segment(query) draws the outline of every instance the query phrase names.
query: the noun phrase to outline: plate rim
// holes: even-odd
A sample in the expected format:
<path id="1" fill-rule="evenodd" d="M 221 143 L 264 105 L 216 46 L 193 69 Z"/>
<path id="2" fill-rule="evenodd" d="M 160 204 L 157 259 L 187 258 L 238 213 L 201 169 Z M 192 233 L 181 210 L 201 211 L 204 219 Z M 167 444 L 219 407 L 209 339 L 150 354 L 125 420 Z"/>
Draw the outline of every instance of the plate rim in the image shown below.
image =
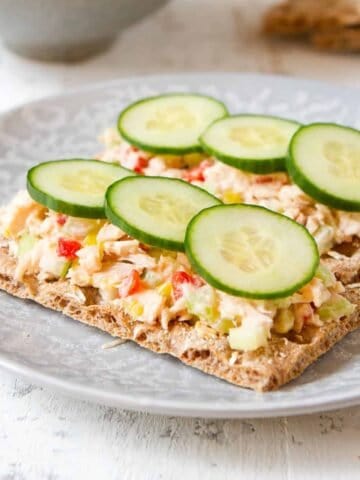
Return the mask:
<path id="1" fill-rule="evenodd" d="M 345 85 L 299 76 L 292 76 L 281 74 L 276 74 L 248 71 L 241 72 L 233 71 L 220 72 L 212 71 L 202 71 L 200 72 L 165 72 L 158 74 L 145 73 L 143 74 L 121 76 L 110 80 L 88 82 L 81 86 L 72 87 L 64 91 L 46 95 L 31 100 L 27 100 L 7 109 L 0 111 L 0 120 L 23 109 L 21 108 L 36 106 L 41 104 L 58 100 L 65 97 L 70 97 L 77 94 L 109 87 L 118 83 L 139 82 L 144 80 L 153 82 L 176 78 L 185 80 L 189 79 L 208 78 L 227 78 L 229 79 L 239 77 L 251 79 L 261 78 L 270 81 L 281 82 L 297 84 L 303 88 L 307 85 L 311 88 L 315 87 L 335 90 L 343 89 L 342 95 L 347 92 L 350 95 L 360 95 L 360 87 Z"/>
<path id="2" fill-rule="evenodd" d="M 201 402 L 194 403 L 182 400 L 178 405 L 176 401 L 156 399 L 143 395 L 140 399 L 120 392 L 102 391 L 95 387 L 90 387 L 46 373 L 37 371 L 35 368 L 26 366 L 21 362 L 7 357 L 5 353 L 0 350 L 0 366 L 8 371 L 18 375 L 37 385 L 49 387 L 66 395 L 82 400 L 135 411 L 141 411 L 154 414 L 171 415 L 186 417 L 221 418 L 264 418 L 307 414 L 360 405 L 360 387 L 348 394 L 340 393 L 327 401 L 323 399 L 317 401 L 312 398 L 309 402 L 302 400 L 300 405 L 296 403 L 291 404 L 284 402 L 281 406 L 265 405 L 256 405 L 249 403 L 249 407 L 217 407 L 216 403 L 212 405 Z M 54 102 L 79 94 L 99 90 L 116 85 L 145 81 L 155 82 L 159 81 L 172 80 L 188 82 L 204 79 L 221 82 L 225 79 L 256 79 L 271 82 L 271 81 L 288 83 L 303 88 L 321 88 L 334 92 L 342 90 L 341 94 L 359 95 L 360 89 L 355 87 L 298 77 L 290 77 L 283 75 L 265 74 L 253 72 L 190 72 L 151 74 L 125 76 L 102 82 L 92 82 L 65 91 L 24 102 L 4 111 L 0 112 L 0 121 L 18 113 L 24 108 L 35 107 Z M 265 392 L 257 395 L 266 395 Z"/>
<path id="3" fill-rule="evenodd" d="M 26 366 L 15 360 L 8 360 L 4 354 L 0 351 L 0 367 L 17 374 L 39 386 L 50 387 L 56 391 L 64 393 L 68 396 L 81 400 L 129 410 L 169 416 L 174 415 L 184 417 L 221 418 L 225 419 L 240 418 L 271 418 L 283 416 L 291 416 L 316 413 L 360 405 L 360 385 L 357 393 L 335 397 L 328 401 L 318 401 L 311 400 L 307 402 L 302 401 L 302 405 L 287 405 L 276 407 L 270 406 L 255 406 L 251 403 L 249 408 L 226 407 L 219 408 L 197 401 L 196 406 L 189 402 L 181 401 L 181 405 L 177 405 L 174 401 L 156 399 L 143 395 L 140 399 L 121 393 L 112 393 L 106 390 L 101 391 L 97 388 L 79 384 L 68 380 L 64 380 L 52 375 L 38 371 L 34 368 Z M 266 395 L 267 393 L 253 392 L 257 395 Z"/>

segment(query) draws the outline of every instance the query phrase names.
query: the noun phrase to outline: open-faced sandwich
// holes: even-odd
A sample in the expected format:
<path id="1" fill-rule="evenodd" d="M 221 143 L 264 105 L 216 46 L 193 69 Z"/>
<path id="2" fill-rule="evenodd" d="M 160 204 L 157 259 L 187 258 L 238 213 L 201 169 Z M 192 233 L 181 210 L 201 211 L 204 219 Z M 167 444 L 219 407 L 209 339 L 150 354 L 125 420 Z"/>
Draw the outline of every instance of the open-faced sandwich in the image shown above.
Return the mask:
<path id="1" fill-rule="evenodd" d="M 116 336 L 133 341 L 155 352 L 171 354 L 185 363 L 238 385 L 262 391 L 275 389 L 294 378 L 350 331 L 360 326 L 358 280 L 360 257 L 360 152 L 360 131 L 332 124 L 301 125 L 295 121 L 263 115 L 229 115 L 225 106 L 214 98 L 195 94 L 171 94 L 146 99 L 132 104 L 120 114 L 117 128 L 108 129 L 101 137 L 106 149 L 95 159 L 54 160 L 36 165 L 27 173 L 27 191 L 20 192 L 1 212 L 0 287 L 18 297 L 30 299 Z"/>

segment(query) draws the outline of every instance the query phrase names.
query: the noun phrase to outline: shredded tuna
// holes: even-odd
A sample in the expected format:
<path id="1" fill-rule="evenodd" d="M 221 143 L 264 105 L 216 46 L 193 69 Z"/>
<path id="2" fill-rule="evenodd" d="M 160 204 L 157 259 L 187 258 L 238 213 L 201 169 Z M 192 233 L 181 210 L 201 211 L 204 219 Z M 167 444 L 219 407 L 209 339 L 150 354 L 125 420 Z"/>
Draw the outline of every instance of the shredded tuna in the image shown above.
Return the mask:
<path id="1" fill-rule="evenodd" d="M 193 321 L 200 336 L 228 335 L 238 340 L 245 350 L 251 345 L 264 345 L 279 311 L 288 311 L 294 320 L 293 331 L 300 334 L 307 325 L 321 326 L 319 309 L 344 290 L 343 285 L 335 280 L 328 283 L 319 275 L 292 296 L 277 300 L 252 300 L 231 296 L 208 285 L 193 272 L 185 254 L 153 248 L 131 238 L 120 229 L 104 220 L 85 219 L 68 216 L 59 223 L 59 215 L 34 202 L 26 192 L 21 192 L 1 212 L 0 229 L 11 254 L 18 257 L 16 276 L 21 281 L 26 274 L 38 275 L 43 282 L 66 277 L 72 287 L 67 297 L 83 303 L 87 300 L 79 287 L 93 287 L 97 289 L 100 303 L 113 302 L 139 322 L 135 335 L 139 336 L 152 325 L 158 325 L 167 330 L 171 321 Z M 266 175 L 257 175 L 241 171 L 199 154 L 180 156 L 154 156 L 141 151 L 123 141 L 116 131 L 110 129 L 102 137 L 107 149 L 100 157 L 104 161 L 117 162 L 128 168 L 139 169 L 146 175 L 163 175 L 185 179 L 206 189 L 228 203 L 243 202 L 261 205 L 282 213 L 304 225 L 314 237 L 321 252 L 337 259 L 344 259 L 334 249 L 337 244 L 360 236 L 360 214 L 337 211 L 317 203 L 301 191 L 283 172 Z M 59 257 L 56 247 L 62 237 L 79 246 L 70 259 Z M 19 244 L 23 233 L 34 236 L 34 244 L 29 251 L 19 253 Z M 136 276 L 137 289 L 122 289 L 130 275 Z M 181 277 L 194 281 L 174 282 L 179 273 Z M 228 362 L 237 362 L 235 354 Z M 246 337 L 249 345 L 243 344 Z"/>

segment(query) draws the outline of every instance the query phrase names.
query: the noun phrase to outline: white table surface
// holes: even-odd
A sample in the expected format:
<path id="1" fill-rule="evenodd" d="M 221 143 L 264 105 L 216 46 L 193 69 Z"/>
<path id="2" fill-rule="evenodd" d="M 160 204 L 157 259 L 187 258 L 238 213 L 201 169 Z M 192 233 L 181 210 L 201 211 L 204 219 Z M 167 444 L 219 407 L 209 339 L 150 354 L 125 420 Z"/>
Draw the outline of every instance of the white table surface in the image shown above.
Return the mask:
<path id="1" fill-rule="evenodd" d="M 291 480 L 350 480 L 360 478 L 360 407 L 303 417 L 240 421 L 169 418 L 128 412 L 66 398 L 47 389 L 34 386 L 1 370 L 0 375 L 0 480 L 23 480 L 103 479 L 112 480 L 204 479 Z M 87 62 L 69 65 L 44 64 L 18 58 L 0 48 L 0 110 L 5 110 L 26 101 L 46 95 L 65 91 L 71 87 L 131 74 L 188 71 L 254 71 L 297 75 L 351 85 L 360 86 L 360 61 L 358 56 L 318 53 L 301 44 L 270 42 L 258 35 L 259 16 L 270 0 L 175 0 L 167 7 L 125 33 L 109 52 Z"/>

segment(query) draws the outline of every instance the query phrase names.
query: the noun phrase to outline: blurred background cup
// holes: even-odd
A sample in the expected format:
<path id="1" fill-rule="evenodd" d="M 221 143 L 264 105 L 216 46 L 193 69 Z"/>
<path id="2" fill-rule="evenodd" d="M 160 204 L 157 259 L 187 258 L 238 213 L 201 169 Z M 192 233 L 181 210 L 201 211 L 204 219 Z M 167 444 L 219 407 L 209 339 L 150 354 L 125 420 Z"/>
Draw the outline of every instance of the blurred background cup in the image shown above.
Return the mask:
<path id="1" fill-rule="evenodd" d="M 0 36 L 4 43 L 12 50 L 21 55 L 45 61 L 75 61 L 80 60 L 100 52 L 109 46 L 113 41 L 118 33 L 136 21 L 151 13 L 169 0 L 0 0 Z"/>

